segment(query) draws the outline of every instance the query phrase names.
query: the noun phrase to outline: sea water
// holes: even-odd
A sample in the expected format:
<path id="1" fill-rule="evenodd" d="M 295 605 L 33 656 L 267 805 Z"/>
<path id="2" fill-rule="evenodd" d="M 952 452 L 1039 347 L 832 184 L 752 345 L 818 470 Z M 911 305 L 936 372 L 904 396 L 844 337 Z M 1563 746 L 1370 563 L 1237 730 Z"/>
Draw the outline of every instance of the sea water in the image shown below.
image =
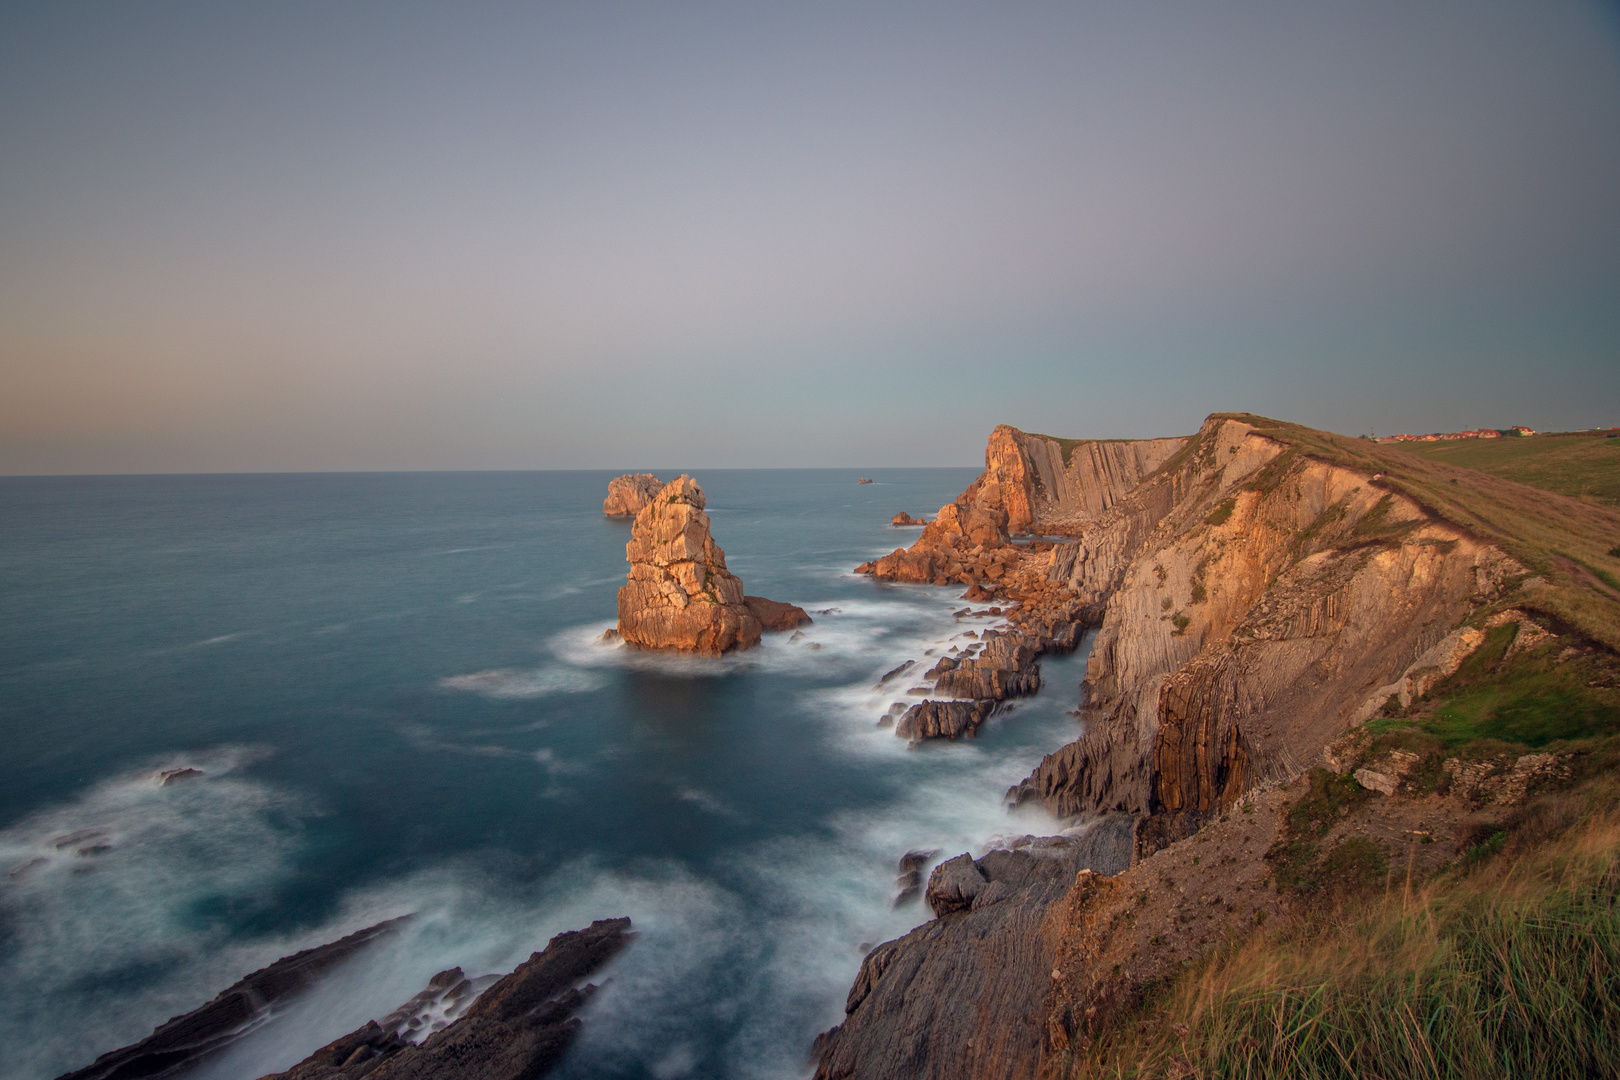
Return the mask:
<path id="1" fill-rule="evenodd" d="M 846 470 L 701 472 L 714 534 L 748 591 L 813 611 L 802 637 L 775 633 L 750 652 L 710 661 L 642 654 L 598 640 L 613 623 L 630 523 L 600 514 L 609 472 L 0 478 L 0 1047 L 0 1076 L 44 1080 L 136 1039 L 274 959 L 399 914 L 414 913 L 405 929 L 339 969 L 199 1074 L 217 1079 L 258 1077 L 399 1006 L 441 969 L 505 973 L 558 932 L 628 914 L 640 936 L 604 971 L 562 1075 L 570 1077 L 789 1077 L 803 1075 L 811 1038 L 836 1022 L 864 950 L 931 917 L 920 901 L 894 907 L 897 859 L 911 849 L 981 853 L 1005 835 L 1053 829 L 1037 811 L 1006 811 L 1003 792 L 1079 729 L 1071 715 L 1086 653 L 1043 661 L 1046 690 L 992 717 L 977 739 L 911 748 L 876 721 L 916 680 L 877 681 L 902 661 L 937 655 L 998 620 L 958 617 L 961 589 L 885 585 L 851 573 L 852 567 L 916 538 L 887 524 L 894 512 L 931 513 L 972 481 L 973 470 L 884 470 L 867 486 Z M 203 775 L 160 787 L 153 774 L 181 767 Z"/>

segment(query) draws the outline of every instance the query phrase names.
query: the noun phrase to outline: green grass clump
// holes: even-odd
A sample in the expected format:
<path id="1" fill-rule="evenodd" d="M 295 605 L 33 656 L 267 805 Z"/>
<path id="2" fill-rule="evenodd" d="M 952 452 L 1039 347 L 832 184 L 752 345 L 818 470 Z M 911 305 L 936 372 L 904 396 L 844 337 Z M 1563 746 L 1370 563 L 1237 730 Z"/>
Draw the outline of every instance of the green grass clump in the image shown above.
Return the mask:
<path id="1" fill-rule="evenodd" d="M 1282 835 L 1266 856 L 1281 891 L 1298 895 L 1310 895 L 1327 890 L 1338 896 L 1352 894 L 1384 882 L 1387 871 L 1387 857 L 1379 845 L 1364 838 L 1346 839 L 1324 854 L 1318 841 L 1338 820 L 1367 799 L 1370 793 L 1350 778 L 1316 767 L 1309 775 L 1309 790 L 1288 810 Z"/>
<path id="2" fill-rule="evenodd" d="M 1212 526 L 1218 526 L 1224 524 L 1232 515 L 1235 509 L 1236 497 L 1229 497 L 1222 502 L 1204 518 L 1204 524 Z"/>
<path id="3" fill-rule="evenodd" d="M 1561 642 L 1552 641 L 1509 658 L 1506 654 L 1520 631 L 1517 623 L 1509 623 L 1489 630 L 1485 639 L 1452 676 L 1438 684 L 1430 693 L 1430 701 L 1407 722 L 1380 720 L 1367 725 L 1379 738 L 1411 728 L 1415 739 L 1432 738 L 1444 752 L 1476 756 L 1486 752 L 1522 752 L 1559 743 L 1572 743 L 1620 733 L 1620 695 L 1597 657 L 1581 655 L 1560 663 Z"/>
<path id="4" fill-rule="evenodd" d="M 1620 820 L 1611 810 L 1578 818 L 1576 824 L 1526 849 L 1507 828 L 1497 829 L 1475 846 L 1457 869 L 1417 888 L 1399 886 L 1295 922 L 1277 935 L 1256 931 L 1163 987 L 1139 1008 L 1116 1017 L 1068 1069 L 1070 1077 L 1155 1077 L 1308 1078 L 1314 1080 L 1620 1076 Z"/>

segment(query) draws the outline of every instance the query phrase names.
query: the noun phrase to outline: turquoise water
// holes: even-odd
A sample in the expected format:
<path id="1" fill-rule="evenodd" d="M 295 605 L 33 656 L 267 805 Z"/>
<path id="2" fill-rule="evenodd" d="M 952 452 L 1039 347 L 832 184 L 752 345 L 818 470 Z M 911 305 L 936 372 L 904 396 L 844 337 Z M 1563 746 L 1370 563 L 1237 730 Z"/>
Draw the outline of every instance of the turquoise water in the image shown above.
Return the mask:
<path id="1" fill-rule="evenodd" d="M 136 1038 L 273 959 L 395 914 L 416 912 L 406 932 L 355 961 L 204 1072 L 209 1077 L 259 1077 L 404 1002 L 437 970 L 506 971 L 555 933 L 601 917 L 630 914 L 642 936 L 607 972 L 564 1073 L 573 1076 L 799 1076 L 811 1037 L 838 1020 L 864 945 L 901 934 L 928 916 L 920 903 L 893 910 L 895 862 L 907 849 L 980 850 L 999 833 L 1033 832 L 1049 822 L 1009 819 L 999 796 L 1043 755 L 1069 739 L 1084 655 L 1044 662 L 1049 691 L 991 720 L 977 741 L 911 750 L 874 722 L 895 696 L 872 689 L 881 673 L 991 619 L 956 623 L 959 590 L 881 585 L 848 570 L 915 537 L 886 523 L 894 512 L 931 513 L 972 481 L 974 470 L 896 470 L 858 487 L 853 471 L 701 472 L 716 538 L 748 590 L 819 612 L 802 641 L 772 634 L 758 651 L 710 662 L 648 656 L 596 641 L 613 620 L 630 526 L 598 512 L 610 472 L 0 479 L 0 1046 L 0 1075 L 45 1079 Z M 159 788 L 151 774 L 187 765 L 202 778 Z"/>

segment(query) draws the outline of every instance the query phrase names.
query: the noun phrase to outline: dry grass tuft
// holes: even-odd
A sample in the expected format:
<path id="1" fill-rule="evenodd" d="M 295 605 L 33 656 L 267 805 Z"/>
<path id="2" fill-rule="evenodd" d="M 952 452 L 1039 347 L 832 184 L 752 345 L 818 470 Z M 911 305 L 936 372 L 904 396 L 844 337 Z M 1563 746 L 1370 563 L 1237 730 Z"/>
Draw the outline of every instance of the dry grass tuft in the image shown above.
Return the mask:
<path id="1" fill-rule="evenodd" d="M 1610 776 L 1585 795 L 1552 794 L 1525 808 L 1492 852 L 1420 887 L 1398 881 L 1382 895 L 1302 918 L 1275 936 L 1254 934 L 1163 989 L 1132 1016 L 1121 1017 L 1072 1068 L 1072 1077 L 1324 1078 L 1558 1077 L 1620 1074 L 1620 820 Z"/>

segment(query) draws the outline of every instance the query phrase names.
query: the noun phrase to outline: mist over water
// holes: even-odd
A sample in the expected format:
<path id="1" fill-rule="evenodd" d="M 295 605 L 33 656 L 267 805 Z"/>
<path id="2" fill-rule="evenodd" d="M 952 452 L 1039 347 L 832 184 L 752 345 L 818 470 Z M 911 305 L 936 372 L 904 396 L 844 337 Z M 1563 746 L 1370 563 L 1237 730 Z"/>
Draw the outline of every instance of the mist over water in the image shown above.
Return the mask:
<path id="1" fill-rule="evenodd" d="M 894 909 L 896 862 L 909 849 L 982 852 L 1002 835 L 1054 829 L 1040 814 L 1009 815 L 1000 796 L 1045 754 L 1078 734 L 1072 709 L 1086 653 L 1042 662 L 1047 690 L 991 718 L 978 740 L 910 749 L 876 720 L 914 681 L 876 682 L 901 661 L 939 653 L 997 620 L 953 619 L 961 590 L 884 586 L 849 574 L 850 566 L 916 538 L 885 523 L 894 512 L 930 513 L 972 481 L 971 470 L 901 470 L 859 487 L 852 471 L 702 473 L 716 538 L 750 592 L 800 604 L 815 616 L 802 639 L 770 634 L 760 649 L 715 660 L 650 656 L 597 640 L 612 621 L 629 525 L 599 515 L 608 473 L 0 479 L 0 599 L 0 721 L 11 749 L 0 766 L 0 1039 L 9 1048 L 0 1076 L 45 1079 L 137 1038 L 273 959 L 396 915 L 414 913 L 401 931 L 363 953 L 198 1074 L 212 1078 L 258 1077 L 395 1008 L 451 965 L 473 975 L 510 970 L 557 932 L 628 914 L 640 936 L 602 975 L 565 1077 L 800 1076 L 813 1035 L 837 1022 L 864 947 L 902 934 L 929 916 L 920 901 Z M 203 775 L 160 787 L 155 772 L 184 766 Z"/>

